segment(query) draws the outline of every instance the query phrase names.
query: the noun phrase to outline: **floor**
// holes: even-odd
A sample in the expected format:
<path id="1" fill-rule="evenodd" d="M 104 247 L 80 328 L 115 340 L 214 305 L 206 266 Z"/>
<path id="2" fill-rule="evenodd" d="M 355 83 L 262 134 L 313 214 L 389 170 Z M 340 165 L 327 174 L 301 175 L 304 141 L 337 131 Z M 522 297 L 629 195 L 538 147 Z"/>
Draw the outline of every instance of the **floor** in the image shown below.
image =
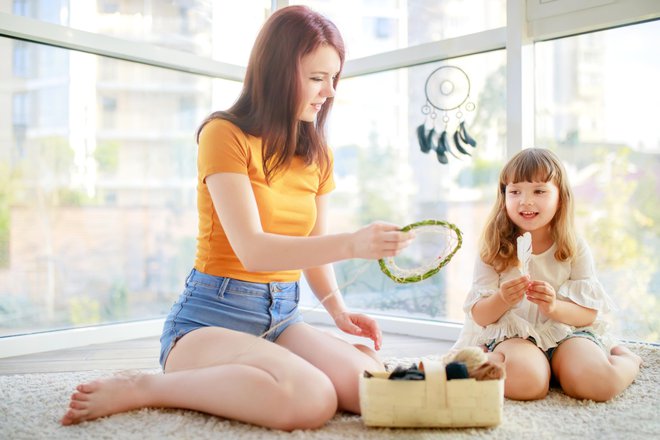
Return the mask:
<path id="1" fill-rule="evenodd" d="M 150 337 L 139 339 L 110 343 L 100 344 L 33 354 L 8 358 L 0 358 L 0 375 L 96 370 L 147 369 L 159 368 L 158 362 L 159 350 L 159 337 Z M 450 348 L 453 342 L 449 341 L 386 333 L 383 338 L 383 346 L 379 353 L 382 358 L 396 357 L 400 358 L 404 357 L 417 358 L 430 355 L 446 353 Z M 341 334 L 336 328 L 317 325 L 318 327 L 346 338 L 350 341 L 365 343 L 364 339 Z"/>

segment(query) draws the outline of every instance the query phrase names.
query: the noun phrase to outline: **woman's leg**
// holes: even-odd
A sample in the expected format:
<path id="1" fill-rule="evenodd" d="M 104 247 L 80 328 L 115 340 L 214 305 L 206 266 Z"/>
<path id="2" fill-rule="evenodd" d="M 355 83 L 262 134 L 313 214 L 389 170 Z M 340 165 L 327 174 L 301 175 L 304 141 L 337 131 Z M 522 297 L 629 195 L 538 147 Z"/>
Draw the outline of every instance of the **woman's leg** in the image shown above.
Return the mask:
<path id="1" fill-rule="evenodd" d="M 606 401 L 616 396 L 629 386 L 637 375 L 641 364 L 641 358 L 623 346 L 613 347 L 609 356 L 594 342 L 587 338 L 575 337 L 562 342 L 554 352 L 551 362 L 553 372 L 557 378 L 562 388 L 567 395 L 580 399 L 589 399 L 597 401 Z"/>
<path id="2" fill-rule="evenodd" d="M 505 397 L 515 400 L 536 400 L 544 398 L 548 393 L 551 374 L 550 366 L 544 353 L 530 341 L 519 338 L 512 338 L 504 341 L 496 346 L 494 352 L 503 354 L 506 374 L 504 393 Z"/>
<path id="3" fill-rule="evenodd" d="M 374 351 L 363 345 L 353 345 L 342 339 L 304 323 L 299 323 L 290 326 L 277 338 L 276 343 L 292 351 L 325 373 L 331 380 L 337 395 L 339 409 L 359 414 L 360 410 L 359 401 L 359 376 L 364 370 L 377 371 L 385 369 Z"/>
<path id="4" fill-rule="evenodd" d="M 72 396 L 69 410 L 61 421 L 66 425 L 143 407 L 163 407 L 191 409 L 267 427 L 286 430 L 320 427 L 336 413 L 337 399 L 333 385 L 324 373 L 298 356 L 275 344 L 248 334 L 214 327 L 206 327 L 191 332 L 179 340 L 169 354 L 164 374 L 140 374 L 132 377 L 114 376 L 107 379 L 80 385 Z"/>

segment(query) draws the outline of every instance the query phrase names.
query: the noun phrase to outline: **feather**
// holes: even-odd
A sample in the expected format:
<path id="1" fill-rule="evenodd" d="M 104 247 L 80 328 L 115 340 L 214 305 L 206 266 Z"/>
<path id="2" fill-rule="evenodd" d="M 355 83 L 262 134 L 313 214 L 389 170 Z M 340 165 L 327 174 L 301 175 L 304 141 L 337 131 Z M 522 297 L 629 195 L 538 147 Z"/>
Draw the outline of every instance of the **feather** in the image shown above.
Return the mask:
<path id="1" fill-rule="evenodd" d="M 416 133 L 417 131 L 418 140 L 420 147 L 420 148 L 423 153 L 427 153 L 429 152 L 431 148 L 428 144 L 426 140 L 427 140 L 427 137 L 425 131 L 425 126 L 426 125 L 422 124 L 417 127 Z"/>
<path id="2" fill-rule="evenodd" d="M 464 121 L 462 121 L 459 126 L 460 137 L 463 142 L 464 142 L 472 146 L 472 147 L 476 147 L 477 143 L 468 133 L 466 128 L 465 125 Z"/>
<path id="3" fill-rule="evenodd" d="M 448 160 L 445 153 L 447 150 L 447 135 L 446 130 L 441 133 L 438 142 L 436 149 L 436 153 L 438 161 L 443 164 L 447 164 Z"/>
<path id="4" fill-rule="evenodd" d="M 526 232 L 521 236 L 517 237 L 517 256 L 519 261 L 521 265 L 520 270 L 523 275 L 527 275 L 529 272 L 529 262 L 531 258 L 532 252 L 532 241 L 530 232 Z"/>
<path id="5" fill-rule="evenodd" d="M 472 155 L 462 147 L 460 139 L 460 134 L 458 129 L 454 134 L 453 137 L 454 143 L 456 147 L 457 150 L 461 153 L 470 156 Z"/>

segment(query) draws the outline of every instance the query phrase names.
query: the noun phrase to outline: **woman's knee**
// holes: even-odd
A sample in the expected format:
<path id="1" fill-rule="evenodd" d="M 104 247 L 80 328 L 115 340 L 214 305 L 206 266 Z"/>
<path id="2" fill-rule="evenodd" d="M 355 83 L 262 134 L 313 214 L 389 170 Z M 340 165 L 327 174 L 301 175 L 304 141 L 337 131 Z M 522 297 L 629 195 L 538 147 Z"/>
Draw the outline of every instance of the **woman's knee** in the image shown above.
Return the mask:
<path id="1" fill-rule="evenodd" d="M 314 429 L 322 426 L 333 417 L 337 410 L 337 395 L 333 385 L 329 378 L 319 370 L 312 367 L 316 371 L 293 374 L 281 383 L 281 397 L 278 406 L 278 416 L 275 428 L 290 431 L 296 429 Z"/>
<path id="2" fill-rule="evenodd" d="M 383 363 L 378 355 L 374 350 L 367 346 L 362 344 L 354 344 L 354 347 L 359 351 L 365 354 L 369 359 L 365 358 L 364 365 L 358 366 L 360 370 L 366 370 L 371 371 L 384 369 Z"/>

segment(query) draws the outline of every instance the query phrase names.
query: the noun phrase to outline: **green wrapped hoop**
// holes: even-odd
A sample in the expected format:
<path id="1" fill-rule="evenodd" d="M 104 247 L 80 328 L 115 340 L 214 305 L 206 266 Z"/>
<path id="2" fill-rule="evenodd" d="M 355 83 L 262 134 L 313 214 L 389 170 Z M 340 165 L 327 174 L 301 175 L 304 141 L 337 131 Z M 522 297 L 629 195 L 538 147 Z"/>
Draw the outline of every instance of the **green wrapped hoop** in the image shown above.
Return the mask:
<path id="1" fill-rule="evenodd" d="M 437 263 L 432 268 L 421 274 L 415 274 L 408 276 L 398 276 L 392 273 L 387 264 L 388 262 L 395 267 L 394 260 L 392 257 L 385 259 L 380 259 L 379 264 L 381 271 L 395 282 L 401 284 L 418 282 L 428 278 L 434 275 L 449 262 L 462 245 L 462 233 L 456 225 L 448 222 L 436 220 L 425 220 L 413 223 L 406 226 L 401 229 L 403 233 L 424 226 L 441 226 L 452 230 L 456 235 L 457 241 L 450 253 L 442 258 L 438 256 Z"/>

